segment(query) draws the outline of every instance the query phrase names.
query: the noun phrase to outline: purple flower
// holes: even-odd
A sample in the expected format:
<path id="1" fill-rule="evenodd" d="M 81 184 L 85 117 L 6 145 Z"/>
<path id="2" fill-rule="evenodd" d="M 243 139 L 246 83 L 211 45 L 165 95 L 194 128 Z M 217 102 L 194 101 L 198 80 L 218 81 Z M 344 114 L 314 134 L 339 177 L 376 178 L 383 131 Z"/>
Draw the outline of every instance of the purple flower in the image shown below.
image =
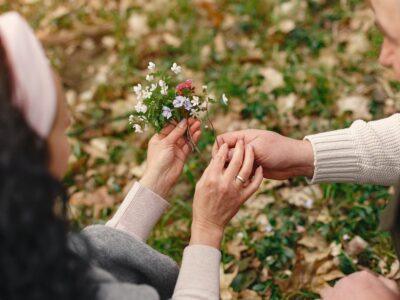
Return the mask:
<path id="1" fill-rule="evenodd" d="M 192 105 L 191 101 L 187 98 L 185 98 L 185 100 L 184 104 L 183 104 L 186 110 L 190 111 L 192 107 Z"/>
<path id="2" fill-rule="evenodd" d="M 165 107 L 164 105 L 162 114 L 166 119 L 170 119 L 172 116 L 172 112 L 170 108 L 166 106 Z"/>
<path id="3" fill-rule="evenodd" d="M 182 96 L 177 96 L 173 102 L 173 106 L 176 108 L 182 107 L 184 104 L 186 100 L 186 98 Z"/>

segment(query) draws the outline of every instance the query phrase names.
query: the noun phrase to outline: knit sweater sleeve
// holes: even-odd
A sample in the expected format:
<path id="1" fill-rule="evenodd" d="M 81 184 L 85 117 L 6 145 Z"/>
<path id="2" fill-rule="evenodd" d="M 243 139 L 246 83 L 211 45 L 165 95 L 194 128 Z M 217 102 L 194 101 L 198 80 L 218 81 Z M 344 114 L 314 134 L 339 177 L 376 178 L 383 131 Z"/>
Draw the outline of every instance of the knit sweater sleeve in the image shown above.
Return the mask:
<path id="1" fill-rule="evenodd" d="M 136 182 L 127 195 L 115 214 L 106 224 L 106 226 L 121 230 L 129 234 L 142 241 L 146 241 L 154 227 L 164 212 L 169 206 L 168 202 L 157 194 L 141 185 L 140 183 Z"/>
<path id="2" fill-rule="evenodd" d="M 400 177 L 400 114 L 395 114 L 390 117 L 376 121 L 366 122 L 359 120 L 353 123 L 350 128 L 307 136 L 304 138 L 311 142 L 314 153 L 314 177 L 311 179 L 311 183 L 331 182 L 340 182 L 365 183 L 382 185 L 387 186 L 396 184 Z"/>
<path id="3" fill-rule="evenodd" d="M 219 268 L 221 257 L 221 252 L 215 248 L 203 245 L 189 245 L 184 251 L 181 268 L 178 279 L 172 299 L 175 300 L 218 300 L 220 295 L 220 287 Z"/>

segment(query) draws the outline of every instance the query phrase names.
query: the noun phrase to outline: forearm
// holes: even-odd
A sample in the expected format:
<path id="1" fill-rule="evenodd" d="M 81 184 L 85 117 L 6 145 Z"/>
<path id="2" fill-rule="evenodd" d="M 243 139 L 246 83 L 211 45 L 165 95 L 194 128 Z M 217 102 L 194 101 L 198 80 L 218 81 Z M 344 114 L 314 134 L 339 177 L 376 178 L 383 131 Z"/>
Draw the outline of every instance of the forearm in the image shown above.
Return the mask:
<path id="1" fill-rule="evenodd" d="M 313 135 L 305 137 L 313 146 L 315 170 L 311 183 L 330 182 L 345 182 L 366 183 L 384 185 L 391 185 L 396 184 L 400 176 L 400 114 L 396 114 L 388 118 L 377 121 L 368 122 L 360 121 L 354 122 L 350 128 Z"/>

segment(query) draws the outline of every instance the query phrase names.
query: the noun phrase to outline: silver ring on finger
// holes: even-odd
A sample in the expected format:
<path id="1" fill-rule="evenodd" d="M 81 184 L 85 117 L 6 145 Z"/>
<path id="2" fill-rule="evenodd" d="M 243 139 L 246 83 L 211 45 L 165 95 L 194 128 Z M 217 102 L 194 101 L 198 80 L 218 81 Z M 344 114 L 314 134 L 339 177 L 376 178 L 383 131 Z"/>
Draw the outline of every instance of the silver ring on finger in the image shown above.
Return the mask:
<path id="1" fill-rule="evenodd" d="M 247 183 L 246 182 L 246 180 L 242 177 L 239 175 L 237 175 L 236 178 L 238 180 L 243 184 Z"/>

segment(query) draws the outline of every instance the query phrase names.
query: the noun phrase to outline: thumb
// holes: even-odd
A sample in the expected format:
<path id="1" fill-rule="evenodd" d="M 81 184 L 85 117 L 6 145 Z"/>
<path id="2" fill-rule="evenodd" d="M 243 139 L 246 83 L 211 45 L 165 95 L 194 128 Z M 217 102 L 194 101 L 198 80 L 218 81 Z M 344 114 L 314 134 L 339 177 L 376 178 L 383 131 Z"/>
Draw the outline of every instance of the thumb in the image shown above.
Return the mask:
<path id="1" fill-rule="evenodd" d="M 166 138 L 167 141 L 172 144 L 176 142 L 177 142 L 177 140 L 185 134 L 187 127 L 187 119 L 183 119 L 168 135 Z"/>

